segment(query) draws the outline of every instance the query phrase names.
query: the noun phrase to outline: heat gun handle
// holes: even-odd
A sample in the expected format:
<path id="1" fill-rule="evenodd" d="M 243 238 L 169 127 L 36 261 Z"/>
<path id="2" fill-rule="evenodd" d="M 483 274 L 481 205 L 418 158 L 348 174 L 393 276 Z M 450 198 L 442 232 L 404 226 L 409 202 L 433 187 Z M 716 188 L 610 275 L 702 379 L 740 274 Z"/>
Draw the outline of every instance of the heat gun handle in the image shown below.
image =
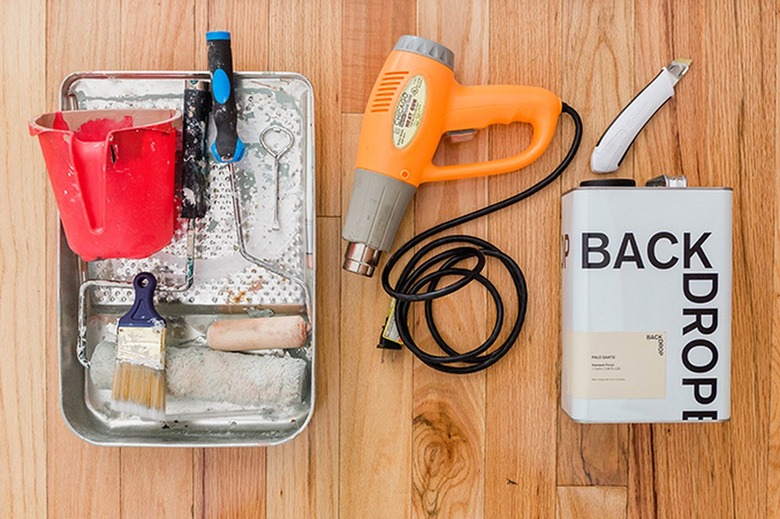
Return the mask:
<path id="1" fill-rule="evenodd" d="M 237 111 L 234 88 L 232 56 L 230 33 L 223 31 L 213 31 L 207 33 L 208 63 L 211 76 L 211 86 L 213 106 L 213 118 L 215 123 L 217 135 L 210 152 L 218 162 L 230 163 L 240 161 L 245 150 L 244 144 L 237 135 Z"/>
<path id="2" fill-rule="evenodd" d="M 450 103 L 443 124 L 443 132 L 468 129 L 481 129 L 494 124 L 509 124 L 515 122 L 529 123 L 534 130 L 530 145 L 523 152 L 509 157 L 476 163 L 442 166 L 428 165 L 422 175 L 422 182 L 450 180 L 506 173 L 523 168 L 538 159 L 547 148 L 553 138 L 562 107 L 562 102 L 555 94 L 542 88 L 527 86 L 460 86 L 452 93 Z"/>

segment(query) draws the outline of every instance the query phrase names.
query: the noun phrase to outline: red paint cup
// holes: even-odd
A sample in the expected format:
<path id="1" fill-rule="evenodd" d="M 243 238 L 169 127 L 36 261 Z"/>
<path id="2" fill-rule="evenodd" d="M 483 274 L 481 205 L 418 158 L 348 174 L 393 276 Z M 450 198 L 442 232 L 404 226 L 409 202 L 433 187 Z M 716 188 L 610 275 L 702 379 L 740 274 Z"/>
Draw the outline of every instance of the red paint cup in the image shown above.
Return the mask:
<path id="1" fill-rule="evenodd" d="M 113 258 L 143 258 L 157 252 L 169 243 L 173 235 L 175 218 L 174 187 L 177 129 L 181 124 L 181 114 L 175 110 L 149 109 L 122 109 L 118 110 L 80 110 L 50 113 L 35 118 L 29 124 L 30 134 L 38 137 L 68 243 L 71 249 L 86 261 Z"/>

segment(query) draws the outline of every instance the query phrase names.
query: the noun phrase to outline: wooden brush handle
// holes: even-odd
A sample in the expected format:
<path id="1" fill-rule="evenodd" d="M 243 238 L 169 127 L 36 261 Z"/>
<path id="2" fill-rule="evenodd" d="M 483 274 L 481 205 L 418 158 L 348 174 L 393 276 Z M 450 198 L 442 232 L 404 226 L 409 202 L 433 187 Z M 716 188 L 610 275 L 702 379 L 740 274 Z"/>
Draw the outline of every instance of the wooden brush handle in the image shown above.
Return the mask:
<path id="1" fill-rule="evenodd" d="M 274 349 L 281 348 L 285 349 L 298 348 L 305 345 L 308 334 L 308 328 L 304 319 L 300 316 L 276 316 L 272 317 L 220 320 L 213 322 L 207 331 L 207 343 L 212 349 L 224 351 L 243 351 L 261 349 Z"/>

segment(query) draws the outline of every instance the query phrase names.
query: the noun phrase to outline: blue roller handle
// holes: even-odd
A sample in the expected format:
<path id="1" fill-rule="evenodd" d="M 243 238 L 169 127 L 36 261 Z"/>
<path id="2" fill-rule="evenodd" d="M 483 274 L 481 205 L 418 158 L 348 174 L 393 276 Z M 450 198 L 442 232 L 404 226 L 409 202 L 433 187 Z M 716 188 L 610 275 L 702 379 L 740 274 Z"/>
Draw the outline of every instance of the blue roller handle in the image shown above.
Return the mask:
<path id="1" fill-rule="evenodd" d="M 240 161 L 245 151 L 244 144 L 237 135 L 237 112 L 233 84 L 233 71 L 230 33 L 225 31 L 213 31 L 206 34 L 207 41 L 209 69 L 211 76 L 211 86 L 213 106 L 212 116 L 214 119 L 217 133 L 216 138 L 211 148 L 211 153 L 218 162 L 228 163 Z"/>
<path id="2" fill-rule="evenodd" d="M 133 305 L 129 311 L 119 319 L 119 327 L 152 327 L 164 324 L 164 320 L 156 310 L 153 301 L 154 292 L 157 285 L 157 280 L 153 274 L 146 272 L 142 272 L 135 276 L 133 283 L 135 291 L 135 299 Z"/>

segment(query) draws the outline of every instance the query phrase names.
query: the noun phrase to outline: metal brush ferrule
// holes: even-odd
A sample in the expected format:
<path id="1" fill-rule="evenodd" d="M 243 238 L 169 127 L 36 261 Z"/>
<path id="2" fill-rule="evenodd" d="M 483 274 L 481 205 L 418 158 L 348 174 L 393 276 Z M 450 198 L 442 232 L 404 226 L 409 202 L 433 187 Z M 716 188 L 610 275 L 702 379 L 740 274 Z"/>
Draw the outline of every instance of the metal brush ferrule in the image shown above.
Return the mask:
<path id="1" fill-rule="evenodd" d="M 165 365 L 165 324 L 159 326 L 149 327 L 120 327 L 118 331 L 116 356 L 117 362 L 127 362 L 151 368 L 157 370 L 163 370 Z"/>

